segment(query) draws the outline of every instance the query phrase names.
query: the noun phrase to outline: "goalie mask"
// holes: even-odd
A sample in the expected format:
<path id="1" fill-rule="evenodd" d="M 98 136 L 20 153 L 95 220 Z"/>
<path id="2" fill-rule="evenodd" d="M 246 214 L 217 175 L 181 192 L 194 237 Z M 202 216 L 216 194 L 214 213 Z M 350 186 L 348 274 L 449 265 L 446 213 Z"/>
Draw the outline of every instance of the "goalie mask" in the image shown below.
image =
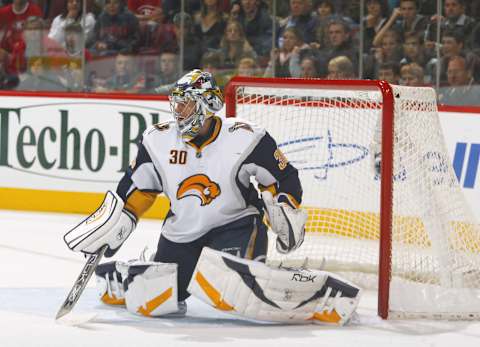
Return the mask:
<path id="1" fill-rule="evenodd" d="M 195 69 L 188 73 L 178 80 L 169 98 L 171 110 L 174 116 L 180 136 L 185 140 L 189 141 L 195 137 L 203 126 L 207 118 L 212 116 L 223 107 L 223 96 L 221 91 L 210 73 Z"/>

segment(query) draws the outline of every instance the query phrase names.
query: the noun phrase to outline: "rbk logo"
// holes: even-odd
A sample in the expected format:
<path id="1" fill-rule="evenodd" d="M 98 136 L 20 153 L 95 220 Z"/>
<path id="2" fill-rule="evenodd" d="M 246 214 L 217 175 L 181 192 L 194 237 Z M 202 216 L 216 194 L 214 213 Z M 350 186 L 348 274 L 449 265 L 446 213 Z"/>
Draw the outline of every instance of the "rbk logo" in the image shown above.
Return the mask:
<path id="1" fill-rule="evenodd" d="M 209 177 L 203 174 L 198 174 L 189 177 L 182 181 L 179 185 L 176 196 L 178 200 L 182 199 L 189 196 L 193 196 L 199 198 L 201 202 L 201 207 L 209 204 L 217 197 L 221 194 L 220 186 L 216 183 L 212 181 Z"/>
<path id="2" fill-rule="evenodd" d="M 290 280 L 301 282 L 310 282 L 314 283 L 316 276 L 310 275 L 304 275 L 300 273 L 294 273 L 292 279 Z"/>

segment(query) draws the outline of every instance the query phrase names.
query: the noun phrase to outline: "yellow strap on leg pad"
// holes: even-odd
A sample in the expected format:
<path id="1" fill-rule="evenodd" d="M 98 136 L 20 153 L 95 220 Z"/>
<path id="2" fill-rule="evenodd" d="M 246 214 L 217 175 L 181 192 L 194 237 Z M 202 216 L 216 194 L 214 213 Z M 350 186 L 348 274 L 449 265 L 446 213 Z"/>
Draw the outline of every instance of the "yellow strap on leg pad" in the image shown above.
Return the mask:
<path id="1" fill-rule="evenodd" d="M 188 288 L 190 293 L 215 308 L 237 315 L 257 320 L 293 323 L 316 323 L 342 325 L 349 321 L 355 311 L 358 304 L 361 292 L 360 288 L 334 274 L 323 271 L 300 269 L 273 268 L 259 262 L 243 259 L 215 250 L 204 248 L 198 262 Z"/>
<path id="2" fill-rule="evenodd" d="M 117 262 L 116 266 L 118 271 L 122 274 L 123 281 L 123 285 L 125 292 L 125 302 L 127 310 L 135 314 L 150 317 L 161 316 L 178 311 L 177 292 L 177 264 L 169 263 L 163 263 L 137 260 L 132 262 Z"/>
<path id="3" fill-rule="evenodd" d="M 99 264 L 95 270 L 96 276 L 96 285 L 97 291 L 102 302 L 108 305 L 125 305 L 125 297 L 123 287 L 123 283 L 122 276 L 116 269 L 116 262 L 114 261 L 105 263 Z"/>

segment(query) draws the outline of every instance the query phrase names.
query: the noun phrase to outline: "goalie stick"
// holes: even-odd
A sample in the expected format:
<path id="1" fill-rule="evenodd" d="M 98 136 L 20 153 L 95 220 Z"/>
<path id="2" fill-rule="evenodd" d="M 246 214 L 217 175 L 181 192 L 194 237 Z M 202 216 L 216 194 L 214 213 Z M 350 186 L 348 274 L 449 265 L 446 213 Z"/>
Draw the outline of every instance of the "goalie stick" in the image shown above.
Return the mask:
<path id="1" fill-rule="evenodd" d="M 108 245 L 105 245 L 95 253 L 90 255 L 80 274 L 77 278 L 66 299 L 58 311 L 55 320 L 57 320 L 69 313 L 73 308 L 86 286 L 94 271 L 104 254 L 107 249 Z"/>

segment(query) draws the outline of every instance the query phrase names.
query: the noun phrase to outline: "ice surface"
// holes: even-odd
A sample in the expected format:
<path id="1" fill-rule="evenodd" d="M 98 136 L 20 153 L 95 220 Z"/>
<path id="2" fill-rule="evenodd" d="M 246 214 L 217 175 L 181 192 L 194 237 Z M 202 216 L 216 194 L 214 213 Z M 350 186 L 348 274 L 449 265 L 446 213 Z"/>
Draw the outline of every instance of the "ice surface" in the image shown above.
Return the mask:
<path id="1" fill-rule="evenodd" d="M 366 292 L 360 304 L 358 319 L 349 326 L 339 328 L 314 325 L 294 326 L 271 324 L 260 324 L 241 320 L 213 309 L 193 298 L 189 299 L 187 317 L 179 319 L 151 319 L 134 316 L 123 309 L 107 307 L 98 301 L 92 280 L 72 312 L 70 325 L 55 323 L 54 316 L 84 264 L 84 258 L 80 255 L 69 251 L 62 239 L 63 234 L 83 218 L 78 215 L 46 214 L 0 211 L 0 347 L 21 346 L 71 347 L 78 346 L 94 347 L 141 346 L 229 346 L 267 347 L 326 346 L 338 347 L 349 346 L 389 346 L 446 346 L 451 347 L 480 346 L 480 322 L 410 321 L 383 321 L 376 316 L 376 298 L 374 292 Z M 119 259 L 135 259 L 147 244 L 154 251 L 162 223 L 148 220 L 140 222 L 137 230 L 115 257 Z"/>

